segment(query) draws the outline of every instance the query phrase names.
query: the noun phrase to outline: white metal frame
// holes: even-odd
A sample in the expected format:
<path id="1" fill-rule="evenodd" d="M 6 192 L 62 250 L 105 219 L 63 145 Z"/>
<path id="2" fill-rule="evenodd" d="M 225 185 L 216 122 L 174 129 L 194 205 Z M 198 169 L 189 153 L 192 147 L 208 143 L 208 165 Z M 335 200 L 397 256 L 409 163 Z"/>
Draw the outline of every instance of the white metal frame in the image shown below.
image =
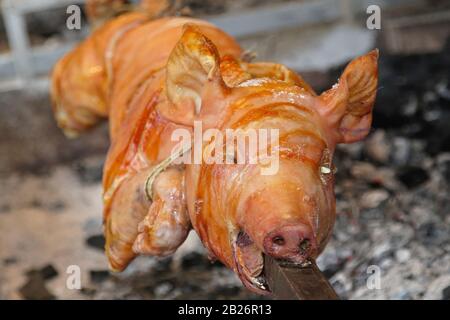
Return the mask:
<path id="1" fill-rule="evenodd" d="M 22 86 L 31 81 L 35 74 L 35 66 L 33 62 L 33 55 L 39 48 L 32 50 L 29 39 L 26 24 L 26 14 L 33 12 L 54 8 L 59 8 L 73 4 L 82 4 L 85 0 L 41 0 L 37 1 L 33 0 L 2 0 L 2 11 L 9 43 L 12 52 L 11 56 L 15 69 L 17 83 Z"/>
<path id="2" fill-rule="evenodd" d="M 357 11 L 365 11 L 366 5 L 374 3 L 383 6 L 393 6 L 405 3 L 416 3 L 424 0 L 398 0 L 394 1 L 380 0 L 319 0 L 315 1 L 305 1 L 288 3 L 253 9 L 242 12 L 217 16 L 203 17 L 237 38 L 280 29 L 305 25 L 315 23 L 320 23 L 333 21 L 343 17 L 345 21 L 351 22 L 353 13 Z M 35 83 L 35 74 L 48 71 L 57 59 L 70 49 L 73 44 L 63 44 L 56 47 L 31 47 L 25 21 L 27 13 L 76 4 L 83 4 L 86 0 L 3 0 L 1 4 L 9 43 L 11 48 L 11 54 L 0 55 L 0 79 L 14 79 L 8 81 L 0 80 L 0 91 L 11 88 L 28 88 L 30 83 Z"/>

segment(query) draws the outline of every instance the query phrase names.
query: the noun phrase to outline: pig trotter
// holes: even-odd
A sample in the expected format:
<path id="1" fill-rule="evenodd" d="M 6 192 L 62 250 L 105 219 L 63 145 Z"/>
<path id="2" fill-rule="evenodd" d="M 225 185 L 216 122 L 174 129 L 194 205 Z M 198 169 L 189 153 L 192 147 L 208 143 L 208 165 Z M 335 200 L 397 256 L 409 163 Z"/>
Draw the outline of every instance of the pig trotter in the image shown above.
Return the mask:
<path id="1" fill-rule="evenodd" d="M 172 254 L 185 240 L 190 230 L 190 222 L 188 214 L 183 190 L 184 186 L 184 171 L 176 168 L 170 168 L 158 175 L 153 186 L 154 201 L 143 221 L 138 224 L 138 234 L 133 246 L 133 251 L 137 254 L 142 254 L 162 256 L 166 256 Z"/>

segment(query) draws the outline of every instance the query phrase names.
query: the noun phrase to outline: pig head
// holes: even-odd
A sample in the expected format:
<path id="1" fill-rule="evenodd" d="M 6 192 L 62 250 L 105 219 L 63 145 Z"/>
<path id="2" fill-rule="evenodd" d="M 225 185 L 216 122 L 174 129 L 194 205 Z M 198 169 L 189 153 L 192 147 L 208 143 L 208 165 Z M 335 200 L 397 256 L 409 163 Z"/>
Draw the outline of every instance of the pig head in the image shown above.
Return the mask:
<path id="1" fill-rule="evenodd" d="M 261 174 L 261 164 L 237 163 L 236 162 L 190 165 L 186 167 L 186 198 L 192 225 L 211 254 L 237 272 L 245 285 L 255 291 L 264 293 L 263 253 L 282 260 L 300 264 L 307 259 L 315 259 L 324 248 L 331 234 L 335 218 L 335 211 L 333 154 L 337 143 L 348 143 L 360 140 L 369 133 L 377 85 L 377 66 L 378 52 L 374 51 L 351 62 L 343 73 L 339 82 L 331 89 L 318 96 L 298 75 L 281 65 L 266 63 L 246 63 L 229 57 L 221 58 L 211 42 L 192 28 L 187 29 L 168 62 L 168 95 L 173 104 L 173 121 L 182 121 L 188 125 L 190 121 L 201 120 L 205 127 L 246 131 L 250 129 L 276 129 L 279 133 L 279 140 L 276 146 L 270 146 L 269 154 L 279 156 L 278 170 L 268 175 Z M 184 109 L 184 115 L 178 119 L 176 109 Z"/>

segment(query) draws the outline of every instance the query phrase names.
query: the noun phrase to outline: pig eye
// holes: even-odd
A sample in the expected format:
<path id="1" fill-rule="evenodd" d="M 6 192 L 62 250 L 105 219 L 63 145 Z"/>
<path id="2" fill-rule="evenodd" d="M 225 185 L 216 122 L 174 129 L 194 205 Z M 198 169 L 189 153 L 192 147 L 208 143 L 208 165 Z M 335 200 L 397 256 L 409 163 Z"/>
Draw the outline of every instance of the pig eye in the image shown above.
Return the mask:
<path id="1" fill-rule="evenodd" d="M 326 166 L 321 166 L 320 168 L 320 172 L 323 174 L 328 174 L 332 173 L 332 169 L 330 167 Z"/>
<path id="2" fill-rule="evenodd" d="M 324 184 L 328 184 L 328 183 L 333 177 L 337 170 L 336 169 L 333 164 L 328 164 L 330 165 L 321 165 L 319 168 L 320 178 L 323 183 Z"/>
<path id="3" fill-rule="evenodd" d="M 323 174 L 335 174 L 337 172 L 337 168 L 332 164 L 329 166 L 320 166 L 320 173 Z"/>
<path id="4" fill-rule="evenodd" d="M 330 181 L 337 170 L 336 169 L 332 163 L 332 160 L 331 155 L 328 149 L 325 149 L 322 155 L 321 161 L 319 167 L 319 174 L 321 181 L 325 184 L 326 184 Z"/>

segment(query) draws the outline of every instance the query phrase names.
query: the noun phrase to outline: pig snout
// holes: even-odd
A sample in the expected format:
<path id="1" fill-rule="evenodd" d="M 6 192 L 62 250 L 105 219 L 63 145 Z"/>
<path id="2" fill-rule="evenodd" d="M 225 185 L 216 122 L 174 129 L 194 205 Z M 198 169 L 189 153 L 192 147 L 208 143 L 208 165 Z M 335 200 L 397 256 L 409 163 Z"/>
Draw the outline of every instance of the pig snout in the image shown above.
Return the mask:
<path id="1" fill-rule="evenodd" d="M 295 192 L 291 192 L 288 187 L 269 190 L 271 191 L 267 193 L 262 191 L 251 194 L 244 202 L 238 222 L 239 226 L 246 232 L 259 249 L 267 255 L 280 260 L 295 263 L 303 263 L 306 259 L 317 257 L 319 239 L 317 239 L 318 231 L 313 226 L 312 222 L 315 216 L 315 209 L 309 202 L 297 201 L 303 198 L 297 192 L 297 188 L 294 188 Z"/>
<path id="2" fill-rule="evenodd" d="M 321 240 L 316 237 L 320 234 L 314 226 L 313 222 L 319 209 L 312 201 L 298 201 L 305 198 L 296 187 L 292 188 L 286 187 L 282 188 L 278 187 L 267 192 L 263 191 L 253 193 L 244 201 L 238 223 L 255 243 L 261 251 L 267 255 L 280 260 L 284 260 L 295 263 L 303 263 L 307 259 L 316 257 L 318 252 L 318 244 Z"/>
<path id="3" fill-rule="evenodd" d="M 263 241 L 263 247 L 266 254 L 271 256 L 276 259 L 284 260 L 296 263 L 301 263 L 310 257 L 316 255 L 316 241 L 311 227 L 305 224 L 296 224 L 294 225 L 288 225 L 279 227 L 267 234 Z"/>

